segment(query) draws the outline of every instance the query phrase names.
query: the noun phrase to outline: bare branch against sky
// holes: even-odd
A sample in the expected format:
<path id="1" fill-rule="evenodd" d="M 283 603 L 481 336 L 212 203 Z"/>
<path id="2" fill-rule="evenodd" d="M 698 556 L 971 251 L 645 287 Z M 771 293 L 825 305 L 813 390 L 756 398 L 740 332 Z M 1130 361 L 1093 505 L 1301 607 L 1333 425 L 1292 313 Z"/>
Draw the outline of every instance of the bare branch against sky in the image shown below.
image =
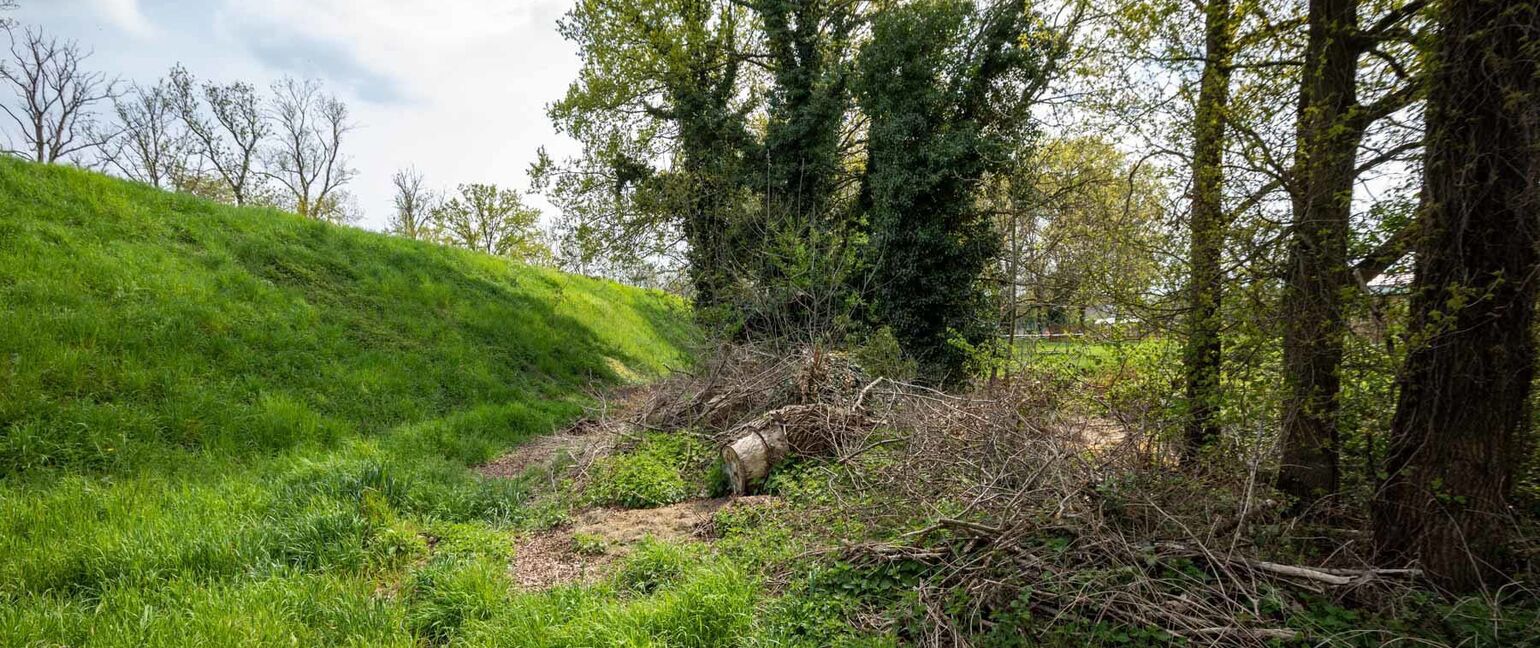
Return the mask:
<path id="1" fill-rule="evenodd" d="M 111 101 L 117 93 L 117 80 L 103 73 L 90 70 L 84 65 L 91 53 L 73 41 L 56 38 L 35 27 L 17 28 L 6 29 L 9 38 L 8 59 L 0 65 L 0 83 L 12 94 L 0 106 L 6 118 L 19 130 L 22 148 L 11 152 L 48 163 L 72 158 L 78 154 L 98 146 L 112 135 L 98 130 L 95 113 L 97 106 Z"/>

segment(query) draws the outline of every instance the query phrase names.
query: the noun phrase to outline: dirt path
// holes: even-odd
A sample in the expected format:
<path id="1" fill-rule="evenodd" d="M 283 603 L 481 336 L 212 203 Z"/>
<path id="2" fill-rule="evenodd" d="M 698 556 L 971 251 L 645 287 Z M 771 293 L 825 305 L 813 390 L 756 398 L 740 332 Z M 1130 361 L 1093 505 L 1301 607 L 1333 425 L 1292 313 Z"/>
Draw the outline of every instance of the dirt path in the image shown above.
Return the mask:
<path id="1" fill-rule="evenodd" d="M 650 509 L 595 508 L 577 513 L 572 523 L 551 530 L 528 534 L 517 542 L 510 570 L 519 587 L 526 590 L 539 590 L 570 582 L 590 582 L 604 574 L 611 563 L 628 554 L 636 543 L 648 538 L 666 541 L 710 541 L 710 524 L 716 512 L 733 507 L 767 505 L 779 499 L 771 496 L 746 497 L 699 500 Z"/>
<path id="2" fill-rule="evenodd" d="M 596 425 L 580 425 L 561 433 L 544 436 L 529 440 L 515 447 L 512 451 L 476 469 L 485 477 L 510 478 L 516 477 L 533 468 L 550 469 L 561 463 L 569 460 L 580 466 L 587 466 L 593 459 L 609 453 L 619 435 L 616 430 L 604 429 Z"/>
<path id="3" fill-rule="evenodd" d="M 637 543 L 647 538 L 666 541 L 710 540 L 710 527 L 714 514 L 727 507 L 764 505 L 779 498 L 760 496 L 697 500 L 648 509 L 592 508 L 573 512 L 572 521 L 557 528 L 525 534 L 515 539 L 515 554 L 509 569 L 517 586 L 525 590 L 540 590 L 571 582 L 590 582 L 602 576 L 615 560 L 628 554 Z M 645 397 L 642 389 L 624 393 L 598 415 L 583 419 L 565 431 L 528 440 L 476 470 L 488 478 L 515 478 L 535 469 L 548 471 L 553 487 L 569 474 L 581 483 L 593 462 L 613 452 L 619 443 L 636 431 L 627 414 Z"/>

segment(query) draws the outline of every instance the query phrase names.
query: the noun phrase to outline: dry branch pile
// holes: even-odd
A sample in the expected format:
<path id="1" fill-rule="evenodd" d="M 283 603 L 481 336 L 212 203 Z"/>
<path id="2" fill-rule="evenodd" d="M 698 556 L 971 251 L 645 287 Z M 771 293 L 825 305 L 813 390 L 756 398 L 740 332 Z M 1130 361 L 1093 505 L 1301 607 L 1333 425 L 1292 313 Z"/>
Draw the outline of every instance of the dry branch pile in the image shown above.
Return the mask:
<path id="1" fill-rule="evenodd" d="M 1002 611 L 1028 609 L 1038 628 L 1062 621 L 1109 622 L 1154 628 L 1204 644 L 1256 645 L 1300 635 L 1285 622 L 1300 606 L 1294 594 L 1323 594 L 1339 600 L 1392 601 L 1417 574 L 1367 569 L 1351 539 L 1334 548 L 1331 566 L 1303 566 L 1261 556 L 1259 534 L 1269 534 L 1265 547 L 1289 547 L 1278 506 L 1255 473 L 1204 478 L 1178 472 L 1147 450 L 1152 446 L 1139 430 L 1112 424 L 1116 416 L 1093 417 L 1062 402 L 1062 385 L 1024 375 L 1007 384 L 964 396 L 865 376 L 842 355 L 815 350 L 780 355 L 748 347 L 728 347 L 696 373 L 677 377 L 653 390 L 640 411 L 641 426 L 701 434 L 723 449 L 736 489 L 744 493 L 785 456 L 818 457 L 827 471 L 839 517 L 862 520 L 873 533 L 864 539 L 828 538 L 818 554 L 870 566 L 909 561 L 927 569 L 918 594 L 929 611 L 907 629 L 907 636 L 922 645 L 962 645 L 995 627 Z"/>

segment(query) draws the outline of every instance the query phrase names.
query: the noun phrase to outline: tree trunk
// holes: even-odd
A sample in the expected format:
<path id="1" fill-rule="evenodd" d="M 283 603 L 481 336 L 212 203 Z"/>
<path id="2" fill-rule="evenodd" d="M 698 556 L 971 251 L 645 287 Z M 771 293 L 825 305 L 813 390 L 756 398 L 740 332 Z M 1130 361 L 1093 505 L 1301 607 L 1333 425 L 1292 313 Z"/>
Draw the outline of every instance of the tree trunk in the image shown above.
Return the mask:
<path id="1" fill-rule="evenodd" d="M 1349 119 L 1355 107 L 1359 48 L 1356 42 L 1358 0 L 1309 0 L 1309 25 L 1297 123 L 1297 144 L 1291 186 L 1294 217 L 1288 278 L 1282 300 L 1284 369 L 1287 392 L 1282 411 L 1283 460 L 1278 482 L 1280 489 L 1304 502 L 1337 492 L 1339 468 L 1338 396 L 1346 330 L 1344 307 L 1351 287 L 1347 256 L 1356 155 L 1362 133 Z"/>
<path id="2" fill-rule="evenodd" d="M 1218 437 L 1219 431 L 1215 417 L 1220 397 L 1221 345 L 1220 336 L 1221 322 L 1220 307 L 1223 279 L 1221 256 L 1226 226 L 1222 210 L 1223 154 L 1226 112 L 1229 100 L 1233 33 L 1230 0 L 1210 0 L 1205 9 L 1205 62 L 1195 117 L 1190 241 L 1191 271 L 1189 291 L 1188 336 L 1185 352 L 1187 419 L 1185 429 L 1184 461 L 1195 460 L 1200 449 Z"/>
<path id="3" fill-rule="evenodd" d="M 1374 501 L 1373 520 L 1378 560 L 1387 565 L 1419 561 L 1426 572 L 1449 587 L 1470 591 L 1500 577 L 1503 548 L 1510 534 L 1508 499 L 1533 371 L 1535 349 L 1531 329 L 1536 295 L 1535 272 L 1540 266 L 1536 150 L 1540 121 L 1536 58 L 1540 40 L 1540 0 L 1454 0 L 1440 5 L 1441 34 L 1435 51 L 1427 114 L 1426 200 L 1411 309 L 1409 351 L 1400 379 L 1400 393 L 1387 454 L 1388 479 Z"/>

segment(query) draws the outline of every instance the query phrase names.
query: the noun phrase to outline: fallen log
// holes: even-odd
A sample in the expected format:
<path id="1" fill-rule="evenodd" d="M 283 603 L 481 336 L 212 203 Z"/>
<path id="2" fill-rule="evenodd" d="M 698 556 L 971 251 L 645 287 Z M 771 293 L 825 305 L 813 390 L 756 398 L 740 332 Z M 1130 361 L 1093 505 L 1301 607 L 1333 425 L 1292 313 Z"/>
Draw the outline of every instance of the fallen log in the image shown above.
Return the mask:
<path id="1" fill-rule="evenodd" d="M 791 453 L 784 426 L 756 418 L 748 432 L 721 450 L 725 471 L 734 495 L 744 495 L 755 485 L 761 482 L 768 476 L 770 469 Z"/>
<path id="2" fill-rule="evenodd" d="M 774 466 L 790 456 L 825 456 L 834 454 L 843 440 L 848 440 L 852 432 L 866 433 L 875 423 L 866 415 L 849 409 L 822 404 L 788 405 L 768 412 L 733 429 L 728 437 L 734 439 L 722 448 L 721 454 L 726 474 L 734 494 L 741 495 L 748 493 L 765 479 Z"/>

